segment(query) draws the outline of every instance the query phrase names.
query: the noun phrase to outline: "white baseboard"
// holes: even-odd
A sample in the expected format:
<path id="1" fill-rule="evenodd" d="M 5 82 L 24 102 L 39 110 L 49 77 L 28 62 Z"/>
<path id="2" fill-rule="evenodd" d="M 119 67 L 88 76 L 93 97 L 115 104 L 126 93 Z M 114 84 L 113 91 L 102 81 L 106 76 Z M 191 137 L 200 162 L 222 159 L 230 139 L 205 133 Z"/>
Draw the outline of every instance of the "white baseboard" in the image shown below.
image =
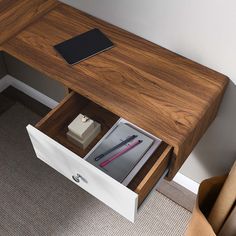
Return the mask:
<path id="1" fill-rule="evenodd" d="M 10 76 L 7 75 L 5 76 L 1 79 L 0 80 L 0 92 L 1 92 L 7 88 L 7 87 L 11 85 L 10 82 L 9 78 L 8 77 Z"/>
<path id="2" fill-rule="evenodd" d="M 19 80 L 9 75 L 7 75 L 0 79 L 0 92 L 7 88 L 9 86 L 11 86 L 21 91 L 27 95 L 33 98 L 51 109 L 58 105 L 58 102 L 57 102 L 49 97 L 40 92 L 26 84 Z"/>
<path id="3" fill-rule="evenodd" d="M 192 192 L 196 194 L 198 193 L 199 183 L 196 182 L 188 177 L 184 175 L 179 172 L 175 175 L 175 176 L 173 180 L 175 182 L 184 187 Z"/>
<path id="4" fill-rule="evenodd" d="M 12 86 L 38 101 L 51 109 L 58 105 L 58 102 L 45 95 L 33 88 L 24 83 L 9 75 L 7 75 L 0 79 L 0 92 L 1 92 L 9 86 Z M 194 193 L 197 194 L 199 186 L 199 184 L 191 179 L 178 172 L 174 178 L 173 181 L 184 187 Z"/>

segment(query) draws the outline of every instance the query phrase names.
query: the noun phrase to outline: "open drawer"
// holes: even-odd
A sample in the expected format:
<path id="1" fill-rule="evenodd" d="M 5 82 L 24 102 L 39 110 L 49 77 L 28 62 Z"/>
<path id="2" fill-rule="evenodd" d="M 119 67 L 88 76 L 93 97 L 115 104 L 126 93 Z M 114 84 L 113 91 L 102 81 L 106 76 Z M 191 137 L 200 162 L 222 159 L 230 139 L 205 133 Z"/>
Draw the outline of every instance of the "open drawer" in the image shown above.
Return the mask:
<path id="1" fill-rule="evenodd" d="M 27 129 L 37 157 L 52 167 L 79 186 L 100 200 L 125 217 L 134 223 L 138 208 L 149 193 L 166 171 L 170 162 L 172 148 L 163 142 L 145 164 L 132 180 L 127 187 L 117 181 L 83 159 L 86 155 L 117 121 L 119 117 L 80 95 L 72 92 L 54 109 L 49 112 L 35 127 L 28 125 Z M 68 140 L 66 135 L 68 124 L 80 113 L 84 114 L 102 124 L 102 131 L 94 141 L 84 150 L 83 150 Z"/>

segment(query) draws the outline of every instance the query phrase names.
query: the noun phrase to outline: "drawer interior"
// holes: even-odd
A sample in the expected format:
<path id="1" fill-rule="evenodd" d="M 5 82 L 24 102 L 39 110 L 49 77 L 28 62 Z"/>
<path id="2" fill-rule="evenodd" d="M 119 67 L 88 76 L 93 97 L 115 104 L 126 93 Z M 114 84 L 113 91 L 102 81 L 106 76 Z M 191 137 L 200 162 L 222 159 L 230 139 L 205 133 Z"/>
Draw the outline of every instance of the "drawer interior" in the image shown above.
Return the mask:
<path id="1" fill-rule="evenodd" d="M 113 125 L 118 121 L 119 117 L 105 109 L 82 96 L 73 92 L 72 92 L 63 99 L 57 107 L 52 110 L 41 120 L 36 124 L 36 128 L 55 140 L 75 153 L 81 157 L 85 157 L 86 155 Z M 81 113 L 85 115 L 100 123 L 101 125 L 101 131 L 92 143 L 84 150 L 71 142 L 67 138 L 66 134 L 68 130 L 68 125 Z"/>
<path id="2" fill-rule="evenodd" d="M 86 98 L 74 92 L 72 92 L 66 96 L 57 107 L 52 110 L 40 121 L 36 124 L 36 128 L 44 133 L 81 157 L 84 158 L 87 154 L 114 124 L 118 121 L 119 117 L 111 112 L 105 109 Z M 138 204 L 140 205 L 148 194 L 152 189 L 168 167 L 171 157 L 172 147 L 163 142 L 161 144 L 132 180 L 127 187 L 138 194 Z M 81 113 L 95 120 L 101 124 L 102 129 L 100 133 L 92 143 L 84 150 L 68 140 L 66 134 L 69 128 L 67 128 L 70 123 L 79 113 Z"/>

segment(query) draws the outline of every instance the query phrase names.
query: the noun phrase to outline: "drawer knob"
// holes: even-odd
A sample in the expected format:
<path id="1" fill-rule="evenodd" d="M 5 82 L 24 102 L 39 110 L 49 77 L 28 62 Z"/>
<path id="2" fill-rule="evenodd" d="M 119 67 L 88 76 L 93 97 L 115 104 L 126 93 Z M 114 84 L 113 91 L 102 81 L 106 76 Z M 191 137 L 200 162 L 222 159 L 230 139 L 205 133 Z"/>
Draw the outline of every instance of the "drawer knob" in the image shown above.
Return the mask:
<path id="1" fill-rule="evenodd" d="M 72 175 L 72 178 L 75 180 L 73 181 L 80 182 L 81 177 L 82 176 L 77 173 L 76 175 Z"/>

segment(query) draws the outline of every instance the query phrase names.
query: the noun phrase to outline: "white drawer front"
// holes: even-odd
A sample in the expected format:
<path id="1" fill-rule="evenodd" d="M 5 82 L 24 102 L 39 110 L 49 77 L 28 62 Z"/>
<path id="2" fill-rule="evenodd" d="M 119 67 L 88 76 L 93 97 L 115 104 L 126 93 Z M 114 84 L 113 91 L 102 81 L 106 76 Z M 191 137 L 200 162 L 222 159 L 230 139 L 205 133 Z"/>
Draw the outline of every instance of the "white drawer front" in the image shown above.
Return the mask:
<path id="1" fill-rule="evenodd" d="M 74 153 L 32 126 L 28 124 L 27 128 L 30 138 L 37 156 L 39 158 L 69 179 L 88 192 L 106 204 L 129 220 L 133 222 L 136 216 L 137 211 L 138 199 L 138 195 L 123 185 L 101 171 L 95 167 L 78 156 Z M 78 183 L 74 180 L 73 180 L 72 176 L 79 174 L 81 177 Z"/>

